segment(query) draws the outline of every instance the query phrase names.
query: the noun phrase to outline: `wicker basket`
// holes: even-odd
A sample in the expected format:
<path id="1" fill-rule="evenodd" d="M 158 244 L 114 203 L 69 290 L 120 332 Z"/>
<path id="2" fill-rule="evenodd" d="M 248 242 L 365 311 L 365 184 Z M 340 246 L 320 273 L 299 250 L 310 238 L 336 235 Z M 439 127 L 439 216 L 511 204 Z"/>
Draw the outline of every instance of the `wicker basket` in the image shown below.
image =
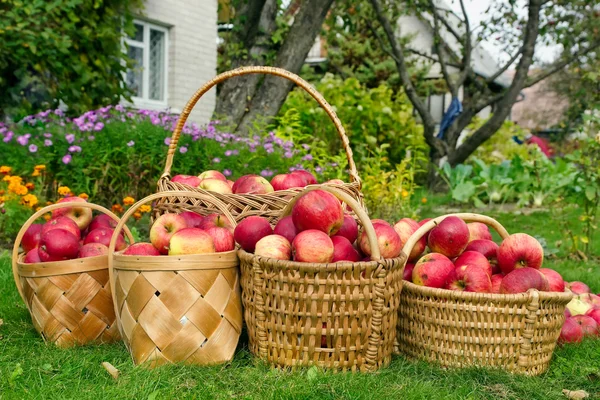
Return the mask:
<path id="1" fill-rule="evenodd" d="M 511 372 L 537 376 L 547 369 L 564 321 L 564 308 L 573 296 L 569 293 L 542 292 L 532 289 L 525 293 L 511 295 L 453 291 L 420 286 L 405 281 L 401 297 L 397 339 L 399 352 L 408 356 L 438 363 L 446 367 L 488 366 L 501 368 Z M 507 231 L 494 219 L 481 215 L 465 213 L 455 215 L 468 222 L 481 222 L 493 228 L 504 238 L 508 236 Z M 413 234 L 404 247 L 403 253 L 408 255 L 420 238 L 447 216 L 443 216 L 430 221 Z"/>
<path id="2" fill-rule="evenodd" d="M 373 371 L 390 363 L 393 350 L 397 312 L 402 281 L 401 267 L 405 258 L 381 259 L 374 230 L 367 215 L 353 199 L 336 189 L 324 186 L 305 189 L 295 197 L 282 214 L 288 215 L 295 200 L 307 191 L 319 189 L 333 193 L 353 208 L 359 217 L 368 236 L 373 250 L 372 262 L 343 262 L 324 264 L 294 262 L 256 256 L 239 250 L 242 275 L 242 297 L 251 350 L 258 357 L 274 365 L 282 367 L 295 367 L 316 365 L 327 368 L 357 371 Z"/>
<path id="3" fill-rule="evenodd" d="M 25 232 L 41 216 L 58 208 L 85 207 L 105 213 L 116 221 L 118 217 L 103 207 L 89 203 L 61 203 L 45 207 L 34 214 L 27 220 L 19 232 L 15 241 L 12 258 L 13 273 L 16 286 L 31 315 L 33 324 L 44 340 L 60 347 L 67 347 L 89 343 L 110 342 L 121 339 L 115 324 L 115 317 L 109 283 L 108 264 L 108 255 L 54 262 L 24 263 L 25 253 L 19 254 L 19 248 Z M 129 230 L 125 230 L 129 240 L 133 240 Z"/>
<path id="4" fill-rule="evenodd" d="M 218 84 L 230 78 L 250 74 L 265 74 L 278 76 L 288 79 L 308 92 L 326 112 L 336 127 L 347 156 L 350 178 L 350 182 L 342 185 L 328 184 L 349 194 L 364 208 L 363 197 L 361 191 L 361 182 L 356 169 L 351 148 L 343 127 L 335 112 L 323 97 L 307 82 L 298 76 L 285 70 L 273 67 L 252 66 L 254 67 L 243 67 L 220 74 L 208 82 L 197 91 L 188 102 L 183 111 L 174 130 L 168 150 L 165 169 L 158 182 L 158 191 L 188 191 L 213 196 L 222 201 L 237 221 L 252 215 L 262 216 L 268 218 L 272 224 L 276 223 L 282 211 L 292 197 L 303 189 L 300 188 L 278 191 L 267 194 L 221 194 L 207 191 L 184 184 L 171 181 L 171 169 L 178 142 L 181 132 L 190 113 L 199 99 L 208 91 Z M 154 216 L 175 211 L 183 207 L 190 211 L 199 211 L 194 206 L 194 200 L 180 196 L 176 197 L 165 197 L 156 203 Z"/>
<path id="5" fill-rule="evenodd" d="M 109 250 L 109 264 L 110 278 L 119 330 L 135 364 L 143 364 L 152 367 L 167 363 L 184 363 L 204 365 L 222 363 L 231 360 L 238 342 L 242 326 L 242 312 L 239 285 L 238 257 L 235 250 L 221 253 L 177 256 L 127 256 L 114 252 L 118 232 L 139 206 L 165 196 L 179 196 L 194 200 L 193 208 L 205 215 L 218 210 L 234 223 L 233 217 L 227 212 L 227 208 L 212 197 L 196 193 L 178 192 L 180 193 L 165 192 L 146 197 L 134 205 L 125 213 L 115 231 Z"/>

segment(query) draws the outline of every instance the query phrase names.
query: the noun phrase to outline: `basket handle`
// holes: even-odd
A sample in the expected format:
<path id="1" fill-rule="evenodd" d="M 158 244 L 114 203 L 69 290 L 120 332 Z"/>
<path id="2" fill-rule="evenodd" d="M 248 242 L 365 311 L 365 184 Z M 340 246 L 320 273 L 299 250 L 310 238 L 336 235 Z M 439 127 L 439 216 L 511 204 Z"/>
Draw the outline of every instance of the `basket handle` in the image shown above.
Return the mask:
<path id="1" fill-rule="evenodd" d="M 349 141 L 341 122 L 337 115 L 331 106 L 315 88 L 299 76 L 286 70 L 277 67 L 255 66 L 249 66 L 239 68 L 219 74 L 196 91 L 183 109 L 172 135 L 168 150 L 165 168 L 163 173 L 160 179 L 168 178 L 170 175 L 173 159 L 181 132 L 189 115 L 200 98 L 213 87 L 229 78 L 251 74 L 264 74 L 277 76 L 286 78 L 305 90 L 308 94 L 312 96 L 325 111 L 334 124 L 342 143 L 347 156 L 350 178 L 352 182 L 357 182 L 361 187 L 361 182 L 357 171 Z"/>
<path id="2" fill-rule="evenodd" d="M 91 203 L 75 202 L 69 203 L 58 203 L 47 206 L 34 213 L 23 225 L 18 233 L 13 247 L 12 260 L 12 265 L 14 280 L 20 295 L 24 302 L 27 304 L 20 281 L 17 263 L 19 255 L 19 248 L 24 235 L 29 227 L 40 217 L 47 213 L 60 208 L 82 207 L 87 208 L 104 213 L 119 223 L 119 217 L 109 210 L 99 205 Z M 127 226 L 125 231 L 130 243 L 133 243 L 133 237 Z"/>
<path id="3" fill-rule="evenodd" d="M 370 258 L 373 260 L 381 260 L 381 255 L 379 249 L 377 238 L 374 228 L 368 216 L 362 207 L 348 194 L 332 186 L 320 185 L 307 187 L 292 198 L 282 213 L 282 217 L 290 215 L 293 207 L 297 200 L 305 194 L 314 190 L 321 190 L 331 193 L 348 205 L 354 211 L 362 225 L 367 235 L 372 253 Z"/>
<path id="4" fill-rule="evenodd" d="M 499 222 L 492 218 L 487 216 L 473 213 L 456 213 L 454 214 L 449 214 L 434 218 L 426 223 L 411 235 L 401 251 L 406 255 L 409 255 L 416 244 L 423 236 L 446 218 L 450 216 L 455 216 L 466 222 L 481 222 L 492 228 L 504 239 L 510 235 L 503 226 Z"/>

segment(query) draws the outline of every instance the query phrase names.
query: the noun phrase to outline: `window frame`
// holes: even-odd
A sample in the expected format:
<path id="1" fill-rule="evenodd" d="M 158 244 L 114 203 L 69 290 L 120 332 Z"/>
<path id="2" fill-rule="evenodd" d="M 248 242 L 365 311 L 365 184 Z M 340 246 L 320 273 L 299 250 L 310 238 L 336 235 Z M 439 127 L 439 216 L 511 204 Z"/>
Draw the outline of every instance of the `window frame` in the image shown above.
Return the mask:
<path id="1" fill-rule="evenodd" d="M 125 45 L 143 49 L 143 59 L 142 82 L 142 86 L 144 93 L 144 97 L 132 96 L 132 105 L 137 108 L 160 109 L 160 110 L 168 108 L 169 93 L 168 92 L 169 70 L 169 28 L 155 23 L 135 18 L 132 23 L 143 26 L 143 34 L 142 43 L 124 35 L 123 40 L 123 47 L 126 48 Z M 150 87 L 149 83 L 150 77 L 149 67 L 150 63 L 150 29 L 164 33 L 164 65 L 163 94 L 164 92 L 163 100 L 154 100 L 149 98 L 149 93 Z"/>

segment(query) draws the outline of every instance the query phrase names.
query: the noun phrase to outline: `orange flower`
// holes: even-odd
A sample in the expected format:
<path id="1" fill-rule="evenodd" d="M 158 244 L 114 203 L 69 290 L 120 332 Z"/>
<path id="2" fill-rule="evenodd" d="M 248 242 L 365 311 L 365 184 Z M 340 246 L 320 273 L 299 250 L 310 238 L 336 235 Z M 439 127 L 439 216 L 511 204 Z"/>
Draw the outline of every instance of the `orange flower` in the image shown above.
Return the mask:
<path id="1" fill-rule="evenodd" d="M 2 174 L 7 175 L 11 173 L 12 169 L 11 167 L 7 166 L 0 166 L 0 174 Z"/>
<path id="2" fill-rule="evenodd" d="M 5 190 L 0 190 L 0 195 L 4 195 L 5 194 Z"/>
<path id="3" fill-rule="evenodd" d="M 119 214 L 123 212 L 123 207 L 119 204 L 114 204 L 112 207 L 112 211 L 117 214 Z"/>
<path id="4" fill-rule="evenodd" d="M 60 186 L 58 189 L 58 194 L 62 196 L 65 196 L 71 192 L 71 190 L 66 186 Z"/>
<path id="5" fill-rule="evenodd" d="M 4 196 L 0 196 L 0 205 L 2 205 L 6 200 L 6 198 Z"/>
<path id="6" fill-rule="evenodd" d="M 37 212 L 41 210 L 42 208 L 43 207 L 39 207 L 39 206 L 35 208 L 36 213 Z"/>
<path id="7" fill-rule="evenodd" d="M 21 204 L 23 204 L 33 208 L 35 206 L 38 204 L 38 200 L 36 196 L 32 194 L 28 194 L 24 196 L 23 196 L 21 200 Z"/>
<path id="8" fill-rule="evenodd" d="M 407 190 L 403 189 L 401 193 L 402 197 L 405 198 L 409 196 L 409 192 Z"/>
<path id="9" fill-rule="evenodd" d="M 45 221 L 49 221 L 51 218 L 51 214 L 45 214 L 43 217 Z"/>
<path id="10" fill-rule="evenodd" d="M 11 182 L 8 187 L 9 191 L 21 196 L 27 195 L 28 191 L 27 187 L 24 186 L 17 182 Z"/>
<path id="11" fill-rule="evenodd" d="M 142 216 L 143 215 L 139 212 L 135 212 L 133 215 L 133 217 L 137 220 L 139 220 Z"/>
<path id="12" fill-rule="evenodd" d="M 9 175 L 7 175 L 3 177 L 3 181 L 10 181 L 12 177 Z"/>
<path id="13" fill-rule="evenodd" d="M 151 206 L 147 205 L 143 205 L 137 210 L 142 213 L 147 213 L 151 211 Z"/>
<path id="14" fill-rule="evenodd" d="M 34 171 L 31 176 L 33 177 L 37 177 L 41 175 L 39 171 L 38 170 L 34 170 Z"/>
<path id="15" fill-rule="evenodd" d="M 72 192 L 73 191 L 69 192 L 67 196 L 64 197 L 73 197 L 76 195 Z"/>
<path id="16" fill-rule="evenodd" d="M 422 203 L 425 204 L 427 203 L 427 198 L 425 197 L 424 196 L 421 200 Z"/>
<path id="17" fill-rule="evenodd" d="M 24 185 L 28 188 L 26 189 L 33 190 L 35 189 L 35 185 L 33 183 L 29 182 Z"/>
<path id="18" fill-rule="evenodd" d="M 123 204 L 126 206 L 130 206 L 135 203 L 135 199 L 129 196 L 128 196 L 123 199 Z"/>
<path id="19" fill-rule="evenodd" d="M 35 171 L 39 171 L 47 169 L 45 165 L 36 165 L 34 168 Z"/>
<path id="20" fill-rule="evenodd" d="M 86 200 L 90 199 L 89 198 L 88 194 L 84 193 L 81 193 L 77 196 Z"/>
<path id="21" fill-rule="evenodd" d="M 48 202 L 47 200 L 46 205 L 50 205 L 55 204 L 53 202 L 49 201 Z"/>

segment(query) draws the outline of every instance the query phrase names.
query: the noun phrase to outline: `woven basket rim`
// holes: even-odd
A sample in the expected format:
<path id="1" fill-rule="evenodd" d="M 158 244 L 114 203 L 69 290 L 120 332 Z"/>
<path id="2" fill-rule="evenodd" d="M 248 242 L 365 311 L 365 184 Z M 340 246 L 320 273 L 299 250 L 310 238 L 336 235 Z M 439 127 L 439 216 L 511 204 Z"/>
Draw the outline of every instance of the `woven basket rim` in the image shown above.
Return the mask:
<path id="1" fill-rule="evenodd" d="M 175 256 L 171 255 L 151 256 L 123 255 L 123 251 L 115 252 L 112 259 L 115 270 L 133 270 L 145 272 L 160 271 L 199 270 L 204 270 L 227 269 L 238 264 L 237 249 L 225 252 L 200 254 L 180 255 Z M 215 260 L 220 261 L 224 265 L 215 265 Z M 207 265 L 199 265 L 199 263 L 207 263 Z M 185 264 L 192 265 L 186 268 Z M 127 263 L 127 267 L 122 266 Z M 155 265 L 160 264 L 160 266 Z"/>
<path id="2" fill-rule="evenodd" d="M 502 301 L 509 303 L 526 303 L 530 301 L 531 293 L 537 291 L 540 301 L 544 301 L 553 300 L 562 303 L 568 303 L 573 297 L 573 293 L 561 292 L 549 292 L 539 291 L 532 289 L 524 293 L 509 294 L 487 293 L 459 291 L 429 287 L 417 285 L 409 281 L 403 280 L 403 292 L 405 290 L 418 293 L 426 296 L 439 297 L 451 300 L 469 301 L 478 300 Z"/>

